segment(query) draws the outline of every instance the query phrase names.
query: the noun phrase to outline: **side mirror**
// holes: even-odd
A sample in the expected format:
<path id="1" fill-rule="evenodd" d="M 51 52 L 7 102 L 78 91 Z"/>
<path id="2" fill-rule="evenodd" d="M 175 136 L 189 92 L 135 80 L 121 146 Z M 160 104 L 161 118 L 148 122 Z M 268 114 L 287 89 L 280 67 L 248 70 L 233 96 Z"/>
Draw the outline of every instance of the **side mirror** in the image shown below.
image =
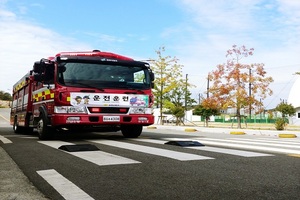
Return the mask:
<path id="1" fill-rule="evenodd" d="M 155 76 L 153 72 L 151 70 L 150 72 L 150 76 L 151 84 L 151 88 L 154 88 L 154 84 Z"/>
<path id="2" fill-rule="evenodd" d="M 33 72 L 37 73 L 41 73 L 42 71 L 42 65 L 40 61 L 38 61 L 34 63 L 33 68 Z"/>
<path id="3" fill-rule="evenodd" d="M 155 80 L 155 76 L 153 72 L 151 70 L 150 73 L 150 80 L 153 82 Z"/>
<path id="4" fill-rule="evenodd" d="M 44 76 L 41 74 L 34 74 L 33 77 L 34 81 L 41 82 L 44 80 Z"/>
<path id="5" fill-rule="evenodd" d="M 155 85 L 154 82 L 151 82 L 151 88 L 154 88 Z"/>

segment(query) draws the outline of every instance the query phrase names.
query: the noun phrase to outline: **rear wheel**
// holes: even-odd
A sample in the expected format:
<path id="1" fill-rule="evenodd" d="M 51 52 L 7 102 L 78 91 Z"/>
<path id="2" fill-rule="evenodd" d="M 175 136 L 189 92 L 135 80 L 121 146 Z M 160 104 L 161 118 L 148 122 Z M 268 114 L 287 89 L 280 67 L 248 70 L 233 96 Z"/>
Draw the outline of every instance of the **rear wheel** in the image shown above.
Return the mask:
<path id="1" fill-rule="evenodd" d="M 44 140 L 49 139 L 50 137 L 51 132 L 51 128 L 46 125 L 48 125 L 48 121 L 46 117 L 43 115 L 41 115 L 37 124 L 37 130 L 39 137 L 39 139 Z"/>
<path id="2" fill-rule="evenodd" d="M 22 131 L 22 127 L 18 126 L 17 117 L 14 118 L 13 129 L 14 133 L 21 133 Z"/>
<path id="3" fill-rule="evenodd" d="M 121 131 L 124 137 L 129 138 L 136 138 L 140 136 L 142 132 L 143 126 L 139 125 L 125 125 L 121 126 Z"/>

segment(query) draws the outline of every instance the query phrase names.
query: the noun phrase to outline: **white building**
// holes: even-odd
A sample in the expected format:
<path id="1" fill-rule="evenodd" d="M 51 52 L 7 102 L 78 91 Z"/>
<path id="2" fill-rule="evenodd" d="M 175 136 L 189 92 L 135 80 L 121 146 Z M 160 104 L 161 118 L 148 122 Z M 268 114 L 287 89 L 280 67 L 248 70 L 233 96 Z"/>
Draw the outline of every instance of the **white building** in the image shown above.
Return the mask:
<path id="1" fill-rule="evenodd" d="M 293 106 L 296 110 L 296 115 L 289 118 L 289 123 L 293 125 L 300 125 L 300 78 L 298 78 L 293 85 L 290 91 L 288 99 L 288 103 L 293 105 Z"/>

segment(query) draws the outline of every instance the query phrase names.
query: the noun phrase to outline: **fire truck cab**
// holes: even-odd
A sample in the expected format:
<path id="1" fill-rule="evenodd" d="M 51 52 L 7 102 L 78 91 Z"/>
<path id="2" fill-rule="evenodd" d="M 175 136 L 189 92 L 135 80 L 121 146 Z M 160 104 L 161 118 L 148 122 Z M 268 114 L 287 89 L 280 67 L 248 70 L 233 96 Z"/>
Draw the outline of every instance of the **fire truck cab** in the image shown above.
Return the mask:
<path id="1" fill-rule="evenodd" d="M 32 70 L 17 82 L 13 87 L 13 101 L 11 109 L 11 116 L 10 121 L 13 126 L 14 132 L 32 132 L 35 127 L 41 140 L 50 138 L 54 132 L 67 129 L 72 130 L 95 128 L 102 128 L 106 130 L 121 130 L 124 137 L 137 137 L 141 134 L 143 127 L 154 123 L 154 117 L 152 113 L 152 106 L 154 102 L 154 98 L 151 90 L 153 87 L 154 76 L 148 63 L 137 61 L 127 57 L 112 53 L 96 50 L 88 52 L 61 52 L 52 57 L 35 62 Z"/>

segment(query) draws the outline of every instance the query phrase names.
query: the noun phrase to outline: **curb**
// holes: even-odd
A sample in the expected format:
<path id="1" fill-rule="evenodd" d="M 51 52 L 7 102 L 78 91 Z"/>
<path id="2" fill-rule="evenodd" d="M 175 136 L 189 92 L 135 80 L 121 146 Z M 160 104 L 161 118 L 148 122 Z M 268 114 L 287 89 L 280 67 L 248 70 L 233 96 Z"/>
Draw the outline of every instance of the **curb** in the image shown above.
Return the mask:
<path id="1" fill-rule="evenodd" d="M 230 134 L 235 135 L 244 135 L 245 133 L 246 132 L 233 131 L 231 132 L 230 133 Z"/>
<path id="2" fill-rule="evenodd" d="M 197 130 L 193 128 L 187 128 L 186 127 L 185 132 L 196 132 Z"/>
<path id="3" fill-rule="evenodd" d="M 153 126 L 148 126 L 147 129 L 157 129 L 157 127 Z"/>
<path id="4" fill-rule="evenodd" d="M 281 138 L 295 138 L 298 137 L 294 134 L 279 134 L 278 137 Z"/>

